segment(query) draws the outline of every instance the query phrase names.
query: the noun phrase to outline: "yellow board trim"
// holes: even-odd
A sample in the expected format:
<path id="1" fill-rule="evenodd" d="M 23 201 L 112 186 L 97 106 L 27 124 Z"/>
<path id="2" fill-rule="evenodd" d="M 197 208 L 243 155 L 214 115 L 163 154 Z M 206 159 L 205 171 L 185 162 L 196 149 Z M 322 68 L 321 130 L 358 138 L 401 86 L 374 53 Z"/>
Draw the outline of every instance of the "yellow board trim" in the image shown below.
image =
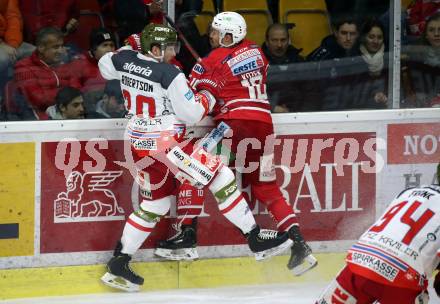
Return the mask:
<path id="1" fill-rule="evenodd" d="M 34 236 L 35 218 L 34 214 L 35 198 L 35 143 L 14 143 L 0 144 L 0 224 L 18 224 L 18 238 L 14 239 L 0 239 L 0 257 L 25 256 L 30 256 L 34 255 Z"/>
<path id="2" fill-rule="evenodd" d="M 327 281 L 333 278 L 343 265 L 345 254 L 339 253 L 315 254 L 319 263 L 317 267 L 300 277 L 296 277 L 286 268 L 287 256 L 277 256 L 267 261 L 257 262 L 251 257 L 212 259 L 207 259 L 190 262 L 149 262 L 133 263 L 132 268 L 145 279 L 141 291 L 147 291 L 184 288 L 208 288 L 235 285 L 247 285 L 298 282 L 308 282 Z M 76 295 L 80 294 L 118 292 L 100 283 L 100 278 L 106 271 L 104 265 L 89 265 L 87 266 L 73 266 L 42 268 L 33 268 L 0 270 L 0 300 L 30 297 Z"/>

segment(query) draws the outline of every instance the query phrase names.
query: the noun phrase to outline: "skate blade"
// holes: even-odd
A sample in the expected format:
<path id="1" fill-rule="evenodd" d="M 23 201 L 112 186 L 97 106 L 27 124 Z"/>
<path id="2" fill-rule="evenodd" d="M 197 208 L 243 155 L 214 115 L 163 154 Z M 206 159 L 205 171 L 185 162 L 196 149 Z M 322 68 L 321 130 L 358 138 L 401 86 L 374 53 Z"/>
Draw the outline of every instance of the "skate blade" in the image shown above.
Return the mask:
<path id="1" fill-rule="evenodd" d="M 271 248 L 264 251 L 258 252 L 255 253 L 255 257 L 256 261 L 261 261 L 267 259 L 280 253 L 284 251 L 291 246 L 293 242 L 291 239 L 287 239 L 287 240 L 276 247 Z"/>
<path id="2" fill-rule="evenodd" d="M 308 271 L 317 266 L 318 262 L 316 258 L 311 254 L 304 258 L 303 263 L 291 269 L 293 273 L 295 276 L 299 276 L 303 274 Z"/>
<path id="3" fill-rule="evenodd" d="M 154 253 L 156 255 L 160 257 L 175 261 L 186 260 L 191 261 L 199 258 L 198 252 L 197 252 L 196 248 L 192 248 L 174 249 L 157 248 Z"/>
<path id="4" fill-rule="evenodd" d="M 140 289 L 140 285 L 135 284 L 119 276 L 114 275 L 108 272 L 101 277 L 101 281 L 106 285 L 110 287 L 128 292 L 138 292 Z"/>

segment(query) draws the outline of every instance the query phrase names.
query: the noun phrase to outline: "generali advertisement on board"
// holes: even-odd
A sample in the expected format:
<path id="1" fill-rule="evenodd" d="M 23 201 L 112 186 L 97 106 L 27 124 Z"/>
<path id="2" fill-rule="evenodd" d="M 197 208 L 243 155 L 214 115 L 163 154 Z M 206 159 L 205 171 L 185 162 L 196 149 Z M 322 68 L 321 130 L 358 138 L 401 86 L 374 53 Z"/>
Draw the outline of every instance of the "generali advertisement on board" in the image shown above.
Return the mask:
<path id="1" fill-rule="evenodd" d="M 41 188 L 41 230 L 40 249 L 42 253 L 77 252 L 111 250 L 121 235 L 125 220 L 142 199 L 132 166 L 127 159 L 127 149 L 124 141 L 99 139 L 84 141 L 72 138 L 57 142 L 43 142 L 41 148 Z M 375 211 L 376 183 L 376 134 L 372 132 L 356 132 L 354 133 L 287 135 L 279 137 L 270 143 L 273 147 L 276 179 L 281 191 L 296 213 L 304 236 L 311 241 L 351 240 L 357 238 L 374 221 Z M 198 222 L 198 244 L 202 246 L 245 244 L 244 236 L 221 215 L 211 194 L 207 194 L 203 210 Z M 172 232 L 171 223 L 175 223 L 175 208 L 172 208 L 169 215 L 162 219 L 142 248 L 154 248 L 157 241 L 168 237 Z M 262 204 L 251 204 L 257 221 L 263 228 L 276 227 L 272 219 Z M 252 191 L 246 184 L 241 186 L 252 203 Z M 237 172 L 237 182 L 241 183 L 240 174 Z"/>

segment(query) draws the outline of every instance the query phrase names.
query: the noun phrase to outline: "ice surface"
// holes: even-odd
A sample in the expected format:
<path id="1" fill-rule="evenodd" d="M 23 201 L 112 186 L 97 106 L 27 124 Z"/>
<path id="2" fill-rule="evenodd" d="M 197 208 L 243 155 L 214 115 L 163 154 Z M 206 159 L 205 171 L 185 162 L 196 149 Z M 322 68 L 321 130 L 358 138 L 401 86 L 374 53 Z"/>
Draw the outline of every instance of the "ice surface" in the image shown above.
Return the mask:
<path id="1" fill-rule="evenodd" d="M 3 304 L 79 304 L 130 304 L 199 304 L 197 303 L 211 304 L 313 304 L 315 300 L 328 283 L 323 282 L 318 283 L 297 283 L 249 286 L 240 286 L 206 289 L 186 289 L 135 293 L 113 292 L 102 294 L 60 297 L 54 297 L 10 300 L 4 301 L 0 301 Z M 434 292 L 430 290 L 431 297 L 430 304 L 440 304 L 440 299 L 436 297 Z"/>

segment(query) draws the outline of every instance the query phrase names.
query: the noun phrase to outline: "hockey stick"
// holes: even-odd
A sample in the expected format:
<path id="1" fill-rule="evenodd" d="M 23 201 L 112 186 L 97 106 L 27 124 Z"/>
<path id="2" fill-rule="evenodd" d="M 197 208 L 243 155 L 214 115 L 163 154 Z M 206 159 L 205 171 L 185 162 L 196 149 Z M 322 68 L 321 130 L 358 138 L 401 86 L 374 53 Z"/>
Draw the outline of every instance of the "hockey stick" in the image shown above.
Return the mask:
<path id="1" fill-rule="evenodd" d="M 165 13 L 164 12 L 164 16 L 166 20 L 172 28 L 174 28 L 178 34 L 179 37 L 183 42 L 191 54 L 196 60 L 199 64 L 202 60 L 200 56 L 197 52 L 191 45 L 185 37 L 181 30 L 177 27 L 173 20 Z"/>

